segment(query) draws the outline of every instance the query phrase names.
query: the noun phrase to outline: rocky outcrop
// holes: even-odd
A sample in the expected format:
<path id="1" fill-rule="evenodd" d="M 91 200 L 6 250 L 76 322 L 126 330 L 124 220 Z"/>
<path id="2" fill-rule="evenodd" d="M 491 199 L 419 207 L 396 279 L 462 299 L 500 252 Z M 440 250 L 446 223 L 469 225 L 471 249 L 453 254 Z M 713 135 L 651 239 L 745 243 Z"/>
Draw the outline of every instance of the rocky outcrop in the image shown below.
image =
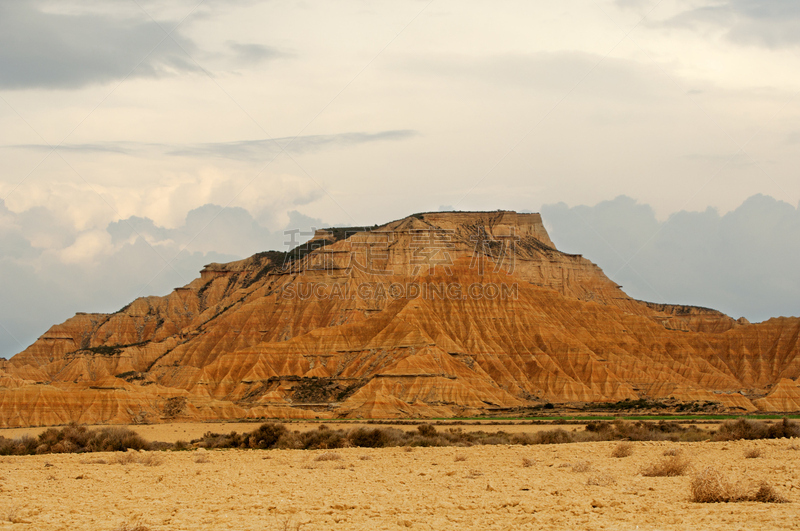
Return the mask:
<path id="1" fill-rule="evenodd" d="M 791 389 L 781 381 L 800 378 L 800 319 L 783 318 L 752 324 L 703 308 L 641 302 L 630 298 L 595 265 L 579 255 L 564 254 L 554 247 L 537 213 L 479 212 L 417 214 L 382 226 L 319 230 L 311 241 L 287 253 L 268 251 L 234 263 L 206 265 L 200 278 L 166 296 L 139 298 L 115 314 L 80 314 L 52 328 L 28 348 L 0 367 L 0 424 L 4 426 L 82 422 L 154 422 L 179 419 L 374 417 L 441 417 L 494 412 L 552 402 L 576 404 L 640 399 L 709 403 L 737 411 L 792 407 Z"/>

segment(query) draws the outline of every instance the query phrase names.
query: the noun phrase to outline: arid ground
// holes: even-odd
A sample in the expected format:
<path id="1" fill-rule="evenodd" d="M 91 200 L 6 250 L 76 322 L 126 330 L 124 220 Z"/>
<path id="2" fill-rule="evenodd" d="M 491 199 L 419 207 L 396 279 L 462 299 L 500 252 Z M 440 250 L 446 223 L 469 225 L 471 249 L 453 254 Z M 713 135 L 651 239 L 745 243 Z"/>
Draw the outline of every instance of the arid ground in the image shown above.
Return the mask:
<path id="1" fill-rule="evenodd" d="M 796 529 L 800 512 L 800 441 L 793 439 L 749 441 L 684 443 L 660 442 L 634 442 L 630 457 L 610 457 L 618 442 L 520 446 L 498 446 L 313 450 L 212 450 L 7 456 L 0 458 L 0 529 L 29 530 L 194 530 L 459 529 L 615 529 L 625 530 L 712 529 Z M 696 503 L 689 500 L 693 473 L 710 466 L 746 487 L 765 480 L 790 503 Z M 664 452 L 677 449 L 689 460 L 692 468 L 687 475 L 676 477 L 644 477 L 641 469 L 664 458 Z M 744 457 L 755 448 L 761 451 L 757 458 Z M 160 429 L 177 429 L 163 424 Z"/>

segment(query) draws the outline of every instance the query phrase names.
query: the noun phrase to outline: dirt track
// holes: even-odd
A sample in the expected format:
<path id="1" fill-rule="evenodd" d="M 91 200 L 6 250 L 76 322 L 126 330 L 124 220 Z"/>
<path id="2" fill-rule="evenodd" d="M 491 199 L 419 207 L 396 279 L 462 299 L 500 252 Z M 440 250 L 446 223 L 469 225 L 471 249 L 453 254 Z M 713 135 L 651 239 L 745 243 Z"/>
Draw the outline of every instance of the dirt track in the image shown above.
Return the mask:
<path id="1" fill-rule="evenodd" d="M 277 450 L 255 451 L 148 452 L 130 457 L 152 463 L 105 464 L 124 454 L 65 454 L 0 458 L 0 528 L 17 530 L 112 530 L 139 523 L 154 530 L 413 529 L 794 529 L 800 515 L 800 440 L 778 440 L 728 443 L 636 443 L 632 457 L 610 458 L 613 442 L 554 445 L 454 448 L 374 449 L 352 448 L 335 450 L 341 460 L 315 461 L 324 451 Z M 699 504 L 688 501 L 690 477 L 642 477 L 640 467 L 662 457 L 664 450 L 679 445 L 697 470 L 712 464 L 731 477 L 769 481 L 791 504 Z M 744 459 L 744 450 L 756 446 L 763 449 L 763 458 Z M 589 462 L 588 471 L 580 471 L 582 462 Z M 533 463 L 523 467 L 523 457 Z"/>

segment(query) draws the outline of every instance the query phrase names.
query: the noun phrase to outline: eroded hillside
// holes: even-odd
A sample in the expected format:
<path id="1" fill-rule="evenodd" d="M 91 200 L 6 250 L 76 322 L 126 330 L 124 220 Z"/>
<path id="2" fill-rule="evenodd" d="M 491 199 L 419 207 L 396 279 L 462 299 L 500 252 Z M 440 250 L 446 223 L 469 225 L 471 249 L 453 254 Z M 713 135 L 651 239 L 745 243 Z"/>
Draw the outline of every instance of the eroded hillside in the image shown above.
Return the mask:
<path id="1" fill-rule="evenodd" d="M 265 252 L 240 261 L 206 266 L 199 278 L 164 297 L 139 298 L 115 314 L 80 314 L 50 329 L 31 346 L 0 366 L 0 426 L 16 426 L 66 423 L 147 422 L 186 419 L 443 416 L 468 415 L 554 403 L 612 402 L 644 398 L 672 402 L 703 402 L 734 410 L 792 411 L 800 409 L 800 318 L 778 318 L 754 325 L 705 308 L 640 302 L 629 297 L 590 260 L 556 250 L 537 213 L 423 213 L 377 227 L 321 230 L 307 243 L 289 252 Z"/>

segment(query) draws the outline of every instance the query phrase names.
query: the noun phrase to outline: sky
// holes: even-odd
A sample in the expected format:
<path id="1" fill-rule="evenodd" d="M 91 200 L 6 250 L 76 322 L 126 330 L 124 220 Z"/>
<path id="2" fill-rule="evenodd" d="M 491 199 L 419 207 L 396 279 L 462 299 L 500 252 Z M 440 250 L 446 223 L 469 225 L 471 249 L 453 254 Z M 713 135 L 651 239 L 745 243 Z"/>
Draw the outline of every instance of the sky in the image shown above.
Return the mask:
<path id="1" fill-rule="evenodd" d="M 384 223 L 416 212 L 451 209 L 540 211 L 556 245 L 594 260 L 631 295 L 641 299 L 708 306 L 756 321 L 779 315 L 800 315 L 800 213 L 800 3 L 787 0 L 565 0 L 561 2 L 409 0 L 384 1 L 176 0 L 168 3 L 149 0 L 11 0 L 0 3 L 0 356 L 8 357 L 22 350 L 52 325 L 80 312 L 113 312 L 140 295 L 161 295 L 192 280 L 205 263 L 238 259 L 266 249 L 286 249 L 286 229 Z"/>

